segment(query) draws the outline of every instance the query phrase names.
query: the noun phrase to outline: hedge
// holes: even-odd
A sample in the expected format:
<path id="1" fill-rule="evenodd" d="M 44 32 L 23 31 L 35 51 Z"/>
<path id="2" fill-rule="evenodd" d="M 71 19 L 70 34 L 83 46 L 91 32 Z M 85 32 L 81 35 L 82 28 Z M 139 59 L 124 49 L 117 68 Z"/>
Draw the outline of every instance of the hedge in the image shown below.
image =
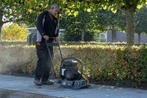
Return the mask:
<path id="1" fill-rule="evenodd" d="M 84 74 L 88 77 L 91 82 L 94 82 L 98 83 L 100 81 L 129 81 L 134 82 L 138 84 L 145 83 L 143 82 L 147 83 L 147 49 L 146 45 L 140 46 L 142 45 L 137 46 L 133 46 L 128 48 L 126 45 L 107 45 L 103 44 L 99 45 L 93 44 L 88 44 L 72 45 L 66 44 L 61 46 L 62 51 L 64 57 L 75 57 L 83 61 L 84 67 Z M 8 61 L 15 58 L 17 59 L 14 63 L 10 62 L 10 63 L 6 65 L 9 66 L 9 70 L 5 70 L 5 72 L 9 73 L 14 74 L 14 73 L 19 74 L 33 75 L 36 63 L 37 60 L 34 46 L 19 46 L 7 47 L 9 46 L 2 47 L 1 45 L 1 50 L 5 52 L 2 52 L 7 54 L 4 56 L 4 57 L 0 57 L 0 61 L 1 60 L 6 58 L 5 56 L 10 56 L 8 57 L 10 58 L 6 61 Z M 59 54 L 59 51 L 55 47 L 55 54 L 54 61 L 55 67 L 57 74 L 59 71 L 60 60 L 61 61 Z M 11 56 L 9 54 L 13 55 L 15 56 Z M 0 55 L 3 55 L 1 52 Z M 15 52 L 16 53 L 18 54 L 16 56 Z"/>

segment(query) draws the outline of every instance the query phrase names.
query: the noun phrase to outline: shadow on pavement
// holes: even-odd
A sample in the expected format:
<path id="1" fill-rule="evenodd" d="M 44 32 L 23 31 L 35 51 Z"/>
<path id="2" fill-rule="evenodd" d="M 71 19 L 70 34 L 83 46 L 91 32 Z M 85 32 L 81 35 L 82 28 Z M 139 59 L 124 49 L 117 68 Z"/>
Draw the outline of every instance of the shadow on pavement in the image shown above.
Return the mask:
<path id="1" fill-rule="evenodd" d="M 21 92 L 12 90 L 0 89 L 0 98 L 59 98 L 57 97 L 51 97 L 43 95 L 38 94 L 30 93 Z"/>

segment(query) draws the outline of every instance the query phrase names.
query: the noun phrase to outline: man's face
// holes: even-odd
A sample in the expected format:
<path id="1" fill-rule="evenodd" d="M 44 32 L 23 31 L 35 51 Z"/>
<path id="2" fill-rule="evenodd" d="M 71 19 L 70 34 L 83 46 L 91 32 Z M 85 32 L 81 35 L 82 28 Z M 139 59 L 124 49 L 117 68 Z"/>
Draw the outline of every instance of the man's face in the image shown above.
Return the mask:
<path id="1" fill-rule="evenodd" d="M 59 9 L 55 8 L 53 8 L 52 11 L 53 15 L 55 15 L 59 14 Z"/>

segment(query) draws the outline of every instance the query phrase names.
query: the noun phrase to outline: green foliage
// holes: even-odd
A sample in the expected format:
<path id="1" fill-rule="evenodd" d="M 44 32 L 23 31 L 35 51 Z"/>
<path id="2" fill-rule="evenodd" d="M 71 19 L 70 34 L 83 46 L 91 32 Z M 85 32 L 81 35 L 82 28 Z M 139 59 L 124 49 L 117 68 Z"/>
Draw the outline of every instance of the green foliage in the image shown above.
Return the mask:
<path id="1" fill-rule="evenodd" d="M 2 20 L 2 16 L 5 16 L 6 17 L 8 21 L 12 21 L 11 19 L 13 18 L 13 21 L 17 21 L 21 22 L 20 21 L 30 24 L 28 25 L 34 25 L 37 15 L 44 9 L 49 8 L 51 4 L 56 3 L 61 3 L 62 5 L 61 0 L 1 0 L 0 3 L 0 12 L 1 10 L 0 16 L 0 24 L 2 24 L 6 22 L 7 21 L 1 21 Z"/>
<path id="2" fill-rule="evenodd" d="M 147 4 L 147 1 L 145 0 L 91 0 L 92 3 L 98 5 L 100 5 L 98 6 L 105 9 L 116 10 L 117 10 L 118 7 L 125 8 L 123 9 L 128 9 L 132 8 L 136 10 L 137 8 L 141 8 L 141 6 L 143 6 L 146 2 Z M 88 0 L 81 0 L 84 1 L 90 1 Z"/>
<path id="3" fill-rule="evenodd" d="M 137 11 L 136 16 L 136 33 L 139 33 L 137 34 L 142 33 L 144 33 L 142 32 L 147 33 L 147 12 L 146 14 L 147 10 L 147 5 L 144 6 L 144 7 Z"/>
<path id="4" fill-rule="evenodd" d="M 125 20 L 124 13 L 121 11 L 117 11 L 116 13 L 112 13 L 112 11 L 102 10 L 97 10 L 92 12 L 88 12 L 80 10 L 77 16 L 72 15 L 68 16 L 65 15 L 61 16 L 61 28 L 65 28 L 65 33 L 64 37 L 65 41 L 78 41 L 82 40 L 82 35 L 84 35 L 84 41 L 88 41 L 87 38 L 89 34 L 89 40 L 95 40 L 94 37 L 97 33 L 101 31 L 105 31 L 109 30 L 112 26 L 117 27 L 122 30 L 124 30 L 125 26 L 124 18 Z M 89 33 L 86 32 L 91 32 L 91 34 Z M 83 33 L 84 31 L 84 34 Z"/>
<path id="5" fill-rule="evenodd" d="M 87 12 L 79 11 L 79 14 L 76 16 L 70 15 L 72 16 L 65 16 L 61 17 L 61 28 L 65 28 L 65 33 L 64 37 L 66 41 L 82 41 L 80 40 L 87 41 L 94 40 L 94 35 L 96 34 L 92 32 L 94 32 L 95 29 L 96 31 L 96 25 L 94 21 L 94 17 L 93 13 Z M 82 39 L 82 36 L 84 32 L 84 39 Z"/>
<path id="6" fill-rule="evenodd" d="M 120 10 L 119 10 L 115 13 L 111 12 L 113 11 L 103 10 L 98 10 L 96 14 L 97 16 L 96 20 L 98 21 L 96 21 L 98 26 L 101 31 L 105 31 L 111 27 L 113 27 L 111 26 L 117 27 L 122 30 L 124 30 L 125 26 L 125 22 L 124 19 L 125 21 L 125 16 L 123 12 Z"/>
<path id="7" fill-rule="evenodd" d="M 72 44 L 68 43 L 69 44 L 61 45 L 62 52 L 64 57 L 75 57 L 82 60 L 84 67 L 84 74 L 89 77 L 90 81 L 94 82 L 105 81 L 131 81 L 131 83 L 141 84 L 143 82 L 147 83 L 147 46 L 133 46 L 129 48 L 128 49 L 126 45 L 116 45 L 96 44 L 85 43 L 75 44 L 77 43 Z M 7 45 L 7 47 L 3 47 L 4 52 L 6 52 L 10 49 L 13 55 L 19 51 L 17 50 L 21 51 L 19 53 L 23 53 L 23 56 L 28 56 L 28 60 L 24 59 L 20 63 L 18 67 L 14 69 L 14 66 L 11 73 L 22 74 L 33 74 L 34 67 L 37 61 L 37 60 L 34 47 L 30 46 L 24 47 L 17 46 L 9 47 L 9 49 Z M 60 63 L 59 51 L 55 49 L 55 55 L 54 62 L 56 70 L 56 72 L 59 72 Z M 21 59 L 20 58 L 18 53 L 16 59 L 17 58 Z M 10 56 L 8 57 L 12 58 L 14 57 Z M 21 63 L 24 62 L 26 63 Z"/>
<path id="8" fill-rule="evenodd" d="M 145 48 L 143 48 L 140 52 L 140 54 L 137 61 L 135 66 L 137 67 L 137 72 L 141 72 L 140 73 L 142 76 L 140 80 L 140 81 L 144 81 L 142 80 L 147 81 L 147 59 L 146 61 L 147 57 L 147 51 L 146 53 L 147 49 Z"/>
<path id="9" fill-rule="evenodd" d="M 130 81 L 135 82 L 138 84 L 142 82 L 146 82 L 147 80 L 147 60 L 146 62 L 147 56 L 147 48 L 139 46 L 133 46 L 132 48 L 128 48 L 125 46 L 119 46 L 107 45 L 109 46 L 103 45 L 66 45 L 68 46 L 64 46 L 64 48 L 66 47 L 68 48 L 69 46 L 72 50 L 72 56 L 79 58 L 83 61 L 86 67 L 86 71 L 84 72 L 88 72 L 85 74 L 88 74 L 93 82 L 104 81 Z"/>
<path id="10" fill-rule="evenodd" d="M 137 9 L 142 7 L 145 4 L 147 4 L 147 1 L 145 0 L 91 0 L 91 2 L 88 0 L 81 0 L 81 2 L 88 2 L 96 6 L 98 6 L 93 8 L 100 9 L 110 10 L 114 12 L 114 14 L 117 10 L 121 9 L 125 11 L 126 19 L 126 25 L 127 39 L 128 45 L 133 45 L 134 43 L 133 39 L 134 40 L 135 27 L 134 24 L 134 14 Z"/>
<path id="11" fill-rule="evenodd" d="M 94 69 L 96 71 L 92 71 L 94 75 L 93 78 L 93 80 L 100 81 L 100 80 L 104 80 L 107 81 L 105 80 L 125 81 L 133 81 L 131 82 L 135 81 L 137 83 L 145 82 L 147 79 L 147 73 L 146 75 L 147 69 L 147 63 L 146 59 L 147 53 L 146 55 L 147 49 L 142 48 L 142 49 L 137 50 L 139 49 L 131 49 L 131 50 L 127 48 L 123 50 L 121 50 L 119 49 L 115 51 L 115 56 L 116 56 L 113 63 L 112 61 L 110 66 L 105 66 L 102 68 L 96 67 L 98 68 Z M 97 69 L 99 69 L 99 71 L 97 74 Z"/>
<path id="12" fill-rule="evenodd" d="M 19 25 L 15 23 L 11 24 L 8 24 L 4 25 L 3 29 L 2 30 L 3 34 L 2 32 L 2 39 L 5 40 L 26 40 L 28 32 L 28 30 L 27 30 L 25 25 Z"/>

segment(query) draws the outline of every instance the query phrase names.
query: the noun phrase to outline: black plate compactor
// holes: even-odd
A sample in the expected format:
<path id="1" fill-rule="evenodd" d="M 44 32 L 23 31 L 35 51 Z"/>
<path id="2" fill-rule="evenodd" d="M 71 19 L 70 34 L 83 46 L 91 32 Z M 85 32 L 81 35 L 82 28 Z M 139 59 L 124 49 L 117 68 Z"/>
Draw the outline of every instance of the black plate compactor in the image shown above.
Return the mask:
<path id="1" fill-rule="evenodd" d="M 60 75 L 61 79 L 58 82 L 62 87 L 76 89 L 86 88 L 90 86 L 89 85 L 88 79 L 85 78 L 83 72 L 83 63 L 81 62 L 82 61 L 74 57 L 63 58 L 59 42 L 57 42 L 51 45 L 56 46 L 58 46 L 60 52 L 61 58 L 62 62 L 61 60 L 60 71 Z M 78 65 L 80 65 L 80 69 L 79 67 Z"/>

